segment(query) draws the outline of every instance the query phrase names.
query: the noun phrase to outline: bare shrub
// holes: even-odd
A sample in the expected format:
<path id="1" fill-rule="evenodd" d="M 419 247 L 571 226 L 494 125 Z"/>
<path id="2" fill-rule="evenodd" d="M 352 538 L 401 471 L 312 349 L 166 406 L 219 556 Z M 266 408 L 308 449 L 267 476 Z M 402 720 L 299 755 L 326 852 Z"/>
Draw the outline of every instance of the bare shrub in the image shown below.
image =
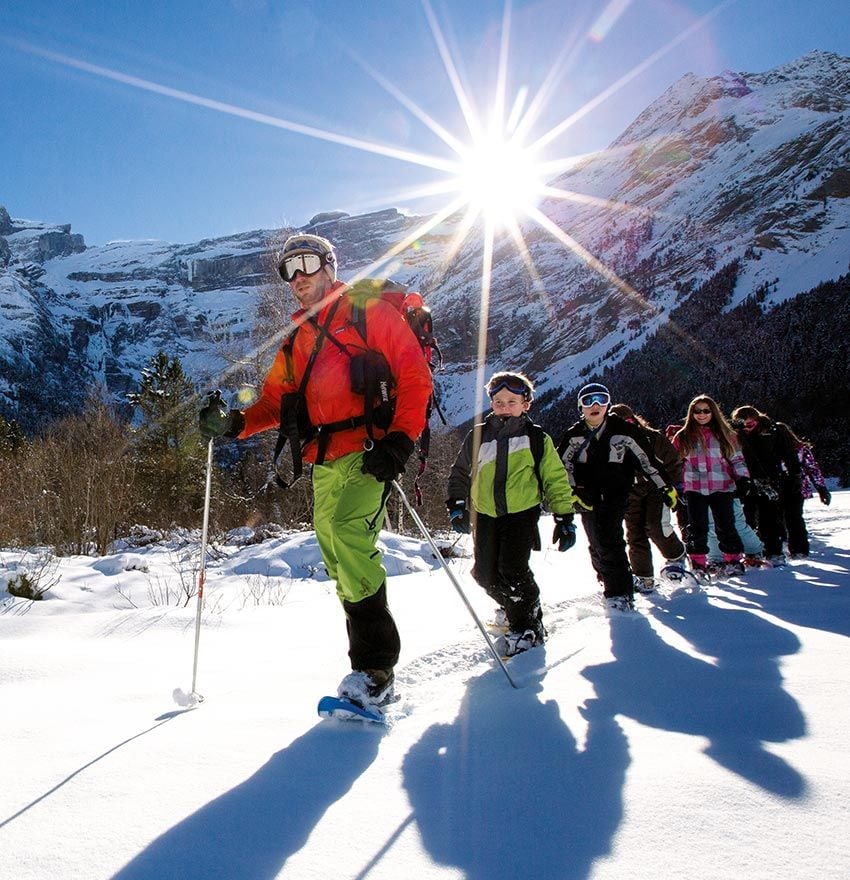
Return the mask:
<path id="1" fill-rule="evenodd" d="M 9 594 L 16 597 L 37 601 L 43 599 L 44 595 L 62 579 L 58 573 L 58 562 L 50 550 L 43 549 L 35 552 L 26 554 L 17 565 L 14 573 L 6 577 L 6 589 Z"/>
<path id="2" fill-rule="evenodd" d="M 242 593 L 242 609 L 248 605 L 259 606 L 279 606 L 285 601 L 291 587 L 291 583 L 286 583 L 283 578 L 260 574 L 256 574 L 245 577 L 245 583 Z"/>

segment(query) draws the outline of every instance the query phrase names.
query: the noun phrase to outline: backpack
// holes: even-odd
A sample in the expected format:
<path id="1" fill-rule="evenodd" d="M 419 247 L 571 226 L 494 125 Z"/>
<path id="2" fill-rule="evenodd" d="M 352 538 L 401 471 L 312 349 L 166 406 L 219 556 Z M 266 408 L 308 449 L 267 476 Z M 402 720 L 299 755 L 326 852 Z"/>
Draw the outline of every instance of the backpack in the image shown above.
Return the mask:
<path id="1" fill-rule="evenodd" d="M 368 349 L 362 353 L 352 354 L 320 326 L 317 342 L 306 367 L 298 391 L 283 396 L 281 403 L 281 425 L 274 456 L 275 466 L 287 440 L 291 446 L 293 461 L 293 477 L 288 485 L 277 474 L 276 481 L 285 488 L 299 478 L 302 472 L 301 452 L 304 446 L 319 433 L 319 446 L 316 462 L 322 463 L 331 434 L 335 431 L 364 425 L 371 440 L 374 425 L 385 430 L 391 425 L 396 402 L 391 393 L 395 383 L 387 362 L 380 352 Z M 318 350 L 325 339 L 338 346 L 350 360 L 351 389 L 364 397 L 364 416 L 322 426 L 320 432 L 309 422 L 304 391 Z M 365 344 L 367 340 L 366 311 L 368 300 L 380 297 L 403 315 L 419 343 L 423 357 L 432 373 L 443 368 L 442 354 L 434 336 L 432 315 L 420 294 L 390 280 L 363 279 L 346 291 L 351 303 L 352 323 Z M 422 499 L 419 481 L 425 470 L 430 447 L 430 418 L 435 409 L 445 426 L 447 422 L 432 392 L 426 405 L 425 426 L 419 440 L 419 467 L 414 483 L 417 503 L 421 505 Z M 283 343 L 282 349 L 292 372 L 292 351 L 297 331 L 297 327 Z M 335 311 L 335 306 L 326 319 L 329 325 Z"/>

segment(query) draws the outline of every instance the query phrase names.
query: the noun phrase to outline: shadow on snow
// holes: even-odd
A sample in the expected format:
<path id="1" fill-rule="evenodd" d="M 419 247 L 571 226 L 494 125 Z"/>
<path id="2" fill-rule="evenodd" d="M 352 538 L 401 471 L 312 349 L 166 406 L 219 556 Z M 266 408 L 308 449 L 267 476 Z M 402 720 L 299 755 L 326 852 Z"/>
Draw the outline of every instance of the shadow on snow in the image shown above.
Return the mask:
<path id="1" fill-rule="evenodd" d="M 507 690 L 498 669 L 472 680 L 454 723 L 433 725 L 407 754 L 403 764 L 404 783 L 424 845 L 436 861 L 461 868 L 469 879 L 491 880 L 495 877 L 579 878 L 588 876 L 594 859 L 610 851 L 612 838 L 622 818 L 622 791 L 629 758 L 626 739 L 607 702 L 592 699 L 583 713 L 589 724 L 584 749 L 579 749 L 575 736 L 561 719 L 556 702 L 538 700 L 539 682 L 514 691 Z"/>
<path id="2" fill-rule="evenodd" d="M 806 721 L 796 701 L 783 689 L 778 657 L 799 651 L 800 643 L 795 634 L 744 609 L 725 608 L 709 601 L 707 594 L 702 591 L 670 597 L 652 596 L 654 619 L 685 639 L 700 653 L 713 660 L 694 657 L 667 644 L 646 618 L 611 621 L 612 647 L 615 661 L 584 669 L 583 673 L 594 685 L 597 695 L 617 712 L 648 726 L 709 739 L 705 752 L 723 767 L 771 792 L 786 798 L 802 797 L 806 788 L 804 779 L 792 766 L 763 747 L 766 742 L 780 743 L 806 734 Z"/>
<path id="3" fill-rule="evenodd" d="M 344 731 L 336 724 L 320 723 L 270 758 L 268 762 L 242 783 L 209 803 L 159 837 L 114 875 L 113 880 L 172 880 L 236 880 L 270 880 L 278 875 L 286 860 L 301 848 L 328 808 L 345 795 L 357 779 L 375 759 L 381 739 L 380 730 L 347 724 Z"/>
<path id="4" fill-rule="evenodd" d="M 792 563 L 789 567 L 777 573 L 770 571 L 758 571 L 748 574 L 742 585 L 727 586 L 726 591 L 735 595 L 745 607 L 756 607 L 785 622 L 850 637 L 850 554 L 830 548 L 817 538 L 812 538 L 811 544 L 815 555 Z"/>

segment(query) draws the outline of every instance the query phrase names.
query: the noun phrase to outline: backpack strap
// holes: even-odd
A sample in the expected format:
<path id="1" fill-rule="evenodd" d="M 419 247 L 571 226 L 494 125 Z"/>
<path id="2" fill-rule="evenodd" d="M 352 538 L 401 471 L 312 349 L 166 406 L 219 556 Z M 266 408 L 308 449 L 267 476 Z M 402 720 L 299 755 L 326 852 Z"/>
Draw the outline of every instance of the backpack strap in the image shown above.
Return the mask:
<path id="1" fill-rule="evenodd" d="M 309 441 L 310 437 L 302 438 L 299 428 L 299 421 L 303 422 L 307 415 L 305 392 L 310 375 L 325 338 L 333 339 L 327 331 L 342 298 L 337 298 L 331 307 L 324 325 L 320 325 L 314 318 L 307 319 L 316 326 L 317 336 L 297 390 L 294 394 L 283 394 L 281 400 L 280 426 L 273 459 L 276 474 L 274 479 L 281 488 L 288 488 L 300 478 L 303 472 L 302 439 Z M 291 479 L 288 483 L 283 480 L 277 470 L 277 461 L 288 441 L 290 445 L 293 465 Z M 285 341 L 282 347 L 287 361 L 288 375 L 294 376 L 293 351 L 297 328 Z"/>
<path id="2" fill-rule="evenodd" d="M 544 495 L 544 490 L 541 472 L 541 463 L 544 452 L 544 440 L 545 434 L 542 427 L 534 422 L 529 425 L 528 433 L 530 444 L 530 450 L 533 457 L 535 474 L 537 479 L 541 498 L 542 501 Z"/>

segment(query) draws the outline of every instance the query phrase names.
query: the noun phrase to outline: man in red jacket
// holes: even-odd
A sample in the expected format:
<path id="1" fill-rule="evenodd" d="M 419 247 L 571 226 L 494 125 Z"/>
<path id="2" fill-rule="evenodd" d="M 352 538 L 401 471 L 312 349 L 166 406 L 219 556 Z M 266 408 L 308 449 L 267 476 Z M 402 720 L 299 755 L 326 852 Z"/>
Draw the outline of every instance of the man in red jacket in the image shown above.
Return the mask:
<path id="1" fill-rule="evenodd" d="M 336 256 L 330 242 L 319 236 L 299 233 L 286 239 L 278 268 L 301 307 L 292 317 L 297 329 L 278 352 L 257 401 L 243 411 L 222 409 L 220 404 L 208 403 L 200 413 L 200 430 L 206 437 L 227 436 L 241 439 L 280 425 L 282 397 L 302 391 L 314 436 L 303 447 L 304 460 L 313 463 L 314 525 L 322 556 L 345 611 L 352 671 L 340 682 L 339 695 L 367 708 L 380 708 L 395 699 L 393 670 L 400 653 L 400 638 L 387 603 L 385 569 L 376 546 L 391 482 L 399 476 L 423 427 L 432 385 L 430 371 L 414 334 L 399 311 L 376 295 L 357 300 L 365 310 L 366 340 L 352 314 L 356 304 L 352 289 L 336 278 Z M 394 405 L 384 429 L 364 417 L 368 401 L 352 388 L 352 378 L 356 375 L 367 351 L 370 364 L 377 352 L 389 369 Z"/>

